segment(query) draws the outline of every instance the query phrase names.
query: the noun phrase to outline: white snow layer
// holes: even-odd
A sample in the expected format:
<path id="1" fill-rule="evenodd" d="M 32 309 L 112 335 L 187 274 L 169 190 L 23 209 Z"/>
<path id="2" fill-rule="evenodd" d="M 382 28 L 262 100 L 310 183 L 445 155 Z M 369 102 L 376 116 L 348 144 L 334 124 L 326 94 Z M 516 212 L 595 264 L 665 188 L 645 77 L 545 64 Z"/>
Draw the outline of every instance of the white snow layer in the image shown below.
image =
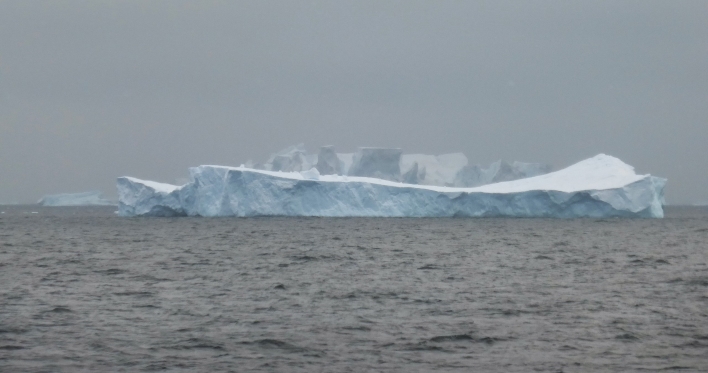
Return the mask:
<path id="1" fill-rule="evenodd" d="M 299 172 L 279 172 L 249 169 L 244 167 L 200 166 L 189 169 L 193 181 L 181 187 L 125 177 L 118 178 L 119 212 L 122 216 L 348 216 L 412 217 L 491 216 L 531 217 L 663 217 L 663 189 L 667 180 L 649 175 L 637 175 L 632 167 L 611 156 L 601 154 L 559 171 L 539 176 L 473 188 L 462 188 L 406 184 L 374 178 L 333 175 L 321 175 L 315 170 Z"/>

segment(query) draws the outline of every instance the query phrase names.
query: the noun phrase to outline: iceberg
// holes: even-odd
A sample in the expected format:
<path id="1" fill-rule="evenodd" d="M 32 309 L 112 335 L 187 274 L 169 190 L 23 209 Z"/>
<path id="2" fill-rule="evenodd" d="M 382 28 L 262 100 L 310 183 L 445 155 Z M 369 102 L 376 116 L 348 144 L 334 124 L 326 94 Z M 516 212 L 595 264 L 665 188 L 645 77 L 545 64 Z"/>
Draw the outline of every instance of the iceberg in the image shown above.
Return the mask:
<path id="1" fill-rule="evenodd" d="M 317 155 L 308 155 L 305 148 L 304 144 L 301 143 L 284 149 L 271 155 L 265 165 L 258 167 L 266 170 L 291 172 L 308 170 L 316 164 L 317 164 Z"/>
<path id="2" fill-rule="evenodd" d="M 401 160 L 402 150 L 397 148 L 382 148 L 360 147 L 353 157 L 353 162 L 349 169 L 348 175 L 381 179 L 392 181 L 401 181 L 401 170 L 400 166 Z"/>
<path id="3" fill-rule="evenodd" d="M 546 174 L 552 171 L 552 167 L 550 164 L 540 163 L 530 163 L 514 161 L 512 164 L 512 169 L 515 170 L 521 174 L 523 179 L 524 178 L 532 177 L 541 175 Z"/>
<path id="4" fill-rule="evenodd" d="M 451 154 L 434 155 L 416 154 L 403 154 L 401 158 L 401 170 L 404 180 L 416 181 L 410 183 L 425 185 L 450 186 L 454 186 L 456 177 L 468 163 L 467 157 L 462 153 L 453 153 Z"/>
<path id="5" fill-rule="evenodd" d="M 320 174 L 326 175 L 333 174 L 342 175 L 344 170 L 345 164 L 338 156 L 335 152 L 333 146 L 322 146 L 318 155 L 316 168 Z"/>
<path id="6" fill-rule="evenodd" d="M 552 166 L 540 163 L 508 162 L 502 160 L 492 163 L 487 169 L 476 165 L 468 165 L 468 158 L 462 153 L 456 153 L 437 155 L 415 154 L 403 154 L 400 148 L 383 148 L 361 147 L 354 153 L 336 153 L 333 146 L 322 146 L 318 154 L 308 154 L 304 143 L 298 143 L 272 154 L 266 162 L 260 163 L 249 160 L 243 164 L 248 168 L 270 171 L 297 172 L 306 171 L 314 167 L 322 175 L 333 175 L 370 177 L 412 184 L 439 186 L 472 187 L 536 176 L 550 172 Z"/>
<path id="7" fill-rule="evenodd" d="M 117 179 L 117 187 L 119 195 L 119 215 L 124 216 L 150 216 L 165 217 L 184 216 L 186 215 L 183 205 L 186 201 L 182 199 L 190 189 L 184 187 L 194 183 L 185 184 L 183 187 L 169 184 L 137 179 L 130 177 L 122 177 Z"/>
<path id="8" fill-rule="evenodd" d="M 284 172 L 257 170 L 248 168 L 206 165 L 190 168 L 191 182 L 181 186 L 153 182 L 127 177 L 118 178 L 119 216 L 237 216 L 241 217 L 260 216 L 383 217 L 544 217 L 563 218 L 586 217 L 631 217 L 662 218 L 663 212 L 665 179 L 648 175 L 637 175 L 633 168 L 615 157 L 601 154 L 558 171 L 524 179 L 490 184 L 474 188 L 464 188 L 408 184 L 376 178 L 320 174 L 315 168 L 301 172 Z"/>
<path id="9" fill-rule="evenodd" d="M 541 163 L 528 163 L 515 161 L 511 163 L 503 160 L 499 160 L 491 164 L 488 168 L 484 169 L 476 165 L 462 167 L 456 175 L 452 184 L 459 187 L 473 187 L 507 181 L 515 180 L 537 176 L 549 173 L 552 168 L 550 165 Z"/>
<path id="10" fill-rule="evenodd" d="M 348 175 L 354 159 L 354 153 L 337 153 L 337 156 L 343 166 L 341 175 Z"/>
<path id="11" fill-rule="evenodd" d="M 62 206 L 105 206 L 116 205 L 115 202 L 105 199 L 100 191 L 88 191 L 90 192 L 57 194 L 53 195 L 47 195 L 41 198 L 37 203 L 43 206 L 51 206 L 55 207 Z"/>

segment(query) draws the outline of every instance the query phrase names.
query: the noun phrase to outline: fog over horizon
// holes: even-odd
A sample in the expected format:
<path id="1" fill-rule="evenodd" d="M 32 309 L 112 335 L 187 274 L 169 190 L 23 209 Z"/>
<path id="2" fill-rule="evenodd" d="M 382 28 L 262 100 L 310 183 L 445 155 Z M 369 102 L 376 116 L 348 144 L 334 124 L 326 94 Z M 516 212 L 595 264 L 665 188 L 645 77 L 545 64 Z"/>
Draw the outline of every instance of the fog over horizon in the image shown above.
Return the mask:
<path id="1" fill-rule="evenodd" d="M 33 203 L 46 194 L 100 190 L 115 199 L 115 178 L 124 175 L 171 183 L 188 176 L 188 167 L 204 164 L 240 165 L 248 160 L 265 161 L 271 153 L 301 142 L 313 153 L 323 145 L 335 145 L 337 152 L 353 152 L 357 146 L 399 147 L 406 153 L 465 153 L 472 164 L 488 165 L 499 159 L 551 163 L 556 170 L 601 153 L 614 155 L 642 172 L 667 178 L 666 198 L 669 204 L 708 202 L 708 2 L 634 0 L 578 2 L 555 0 L 523 1 L 299 1 L 198 1 L 0 1 L 0 203 Z"/>

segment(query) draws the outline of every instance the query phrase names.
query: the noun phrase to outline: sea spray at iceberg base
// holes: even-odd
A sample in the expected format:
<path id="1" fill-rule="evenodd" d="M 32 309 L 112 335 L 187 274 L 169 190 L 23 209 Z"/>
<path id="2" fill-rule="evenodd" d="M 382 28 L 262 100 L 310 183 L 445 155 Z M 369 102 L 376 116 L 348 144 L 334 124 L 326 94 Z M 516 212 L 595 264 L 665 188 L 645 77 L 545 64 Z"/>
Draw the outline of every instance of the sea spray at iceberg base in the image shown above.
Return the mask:
<path id="1" fill-rule="evenodd" d="M 637 175 L 632 167 L 611 156 L 601 154 L 558 171 L 529 178 L 491 184 L 473 188 L 463 188 L 407 184 L 375 178 L 332 175 L 322 175 L 314 168 L 300 172 L 280 172 L 250 169 L 245 167 L 199 166 L 190 169 L 192 181 L 186 185 L 178 186 L 124 177 L 118 178 L 119 214 L 125 216 L 309 216 L 336 217 L 358 216 L 379 217 L 544 217 L 570 218 L 575 217 L 634 217 L 663 218 L 663 189 L 667 180 L 649 175 Z"/>

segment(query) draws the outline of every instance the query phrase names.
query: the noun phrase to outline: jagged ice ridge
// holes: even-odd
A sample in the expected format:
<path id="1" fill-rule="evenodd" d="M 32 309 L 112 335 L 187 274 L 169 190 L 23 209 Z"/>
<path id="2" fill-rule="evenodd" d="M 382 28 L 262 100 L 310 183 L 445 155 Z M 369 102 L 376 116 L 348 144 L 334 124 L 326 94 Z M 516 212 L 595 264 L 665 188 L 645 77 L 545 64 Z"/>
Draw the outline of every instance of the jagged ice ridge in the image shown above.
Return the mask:
<path id="1" fill-rule="evenodd" d="M 552 168 L 549 164 L 498 161 L 485 168 L 478 165 L 470 165 L 464 153 L 456 153 L 436 155 L 416 154 L 406 154 L 399 148 L 358 147 L 355 153 L 336 153 L 334 146 L 322 146 L 318 154 L 308 154 L 304 144 L 300 143 L 286 148 L 271 155 L 267 162 L 260 164 L 249 160 L 245 165 L 248 168 L 270 171 L 297 172 L 305 171 L 315 167 L 321 175 L 333 175 L 370 177 L 411 184 L 463 187 L 472 187 L 536 176 L 550 172 Z"/>

